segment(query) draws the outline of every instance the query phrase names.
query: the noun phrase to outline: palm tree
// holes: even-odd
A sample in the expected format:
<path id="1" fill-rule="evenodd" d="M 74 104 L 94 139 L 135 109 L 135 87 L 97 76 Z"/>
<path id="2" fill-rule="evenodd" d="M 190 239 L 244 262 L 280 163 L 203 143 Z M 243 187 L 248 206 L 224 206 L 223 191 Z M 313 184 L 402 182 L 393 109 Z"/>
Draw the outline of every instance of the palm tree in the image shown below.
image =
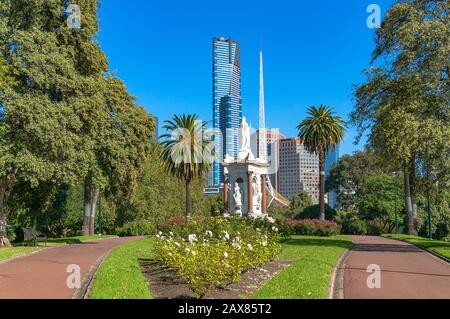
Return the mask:
<path id="1" fill-rule="evenodd" d="M 161 156 L 165 163 L 165 167 L 168 172 L 177 177 L 184 180 L 186 185 L 186 217 L 191 217 L 191 183 L 194 179 L 203 177 L 210 169 L 212 165 L 212 160 L 215 153 L 211 141 L 211 135 L 205 129 L 207 122 L 199 120 L 197 115 L 186 115 L 184 114 L 180 116 L 174 115 L 172 120 L 165 121 L 164 129 L 168 130 L 168 133 L 161 136 L 163 149 Z"/>
<path id="2" fill-rule="evenodd" d="M 340 116 L 334 116 L 334 113 L 331 108 L 323 105 L 318 108 L 313 106 L 308 109 L 308 117 L 301 122 L 297 127 L 299 133 L 298 135 L 302 140 L 305 147 L 308 151 L 319 155 L 320 181 L 319 202 L 320 200 L 320 219 L 325 221 L 325 201 L 324 197 L 325 193 L 325 158 L 327 151 L 336 147 L 343 140 L 345 133 L 345 127 L 346 123 Z"/>

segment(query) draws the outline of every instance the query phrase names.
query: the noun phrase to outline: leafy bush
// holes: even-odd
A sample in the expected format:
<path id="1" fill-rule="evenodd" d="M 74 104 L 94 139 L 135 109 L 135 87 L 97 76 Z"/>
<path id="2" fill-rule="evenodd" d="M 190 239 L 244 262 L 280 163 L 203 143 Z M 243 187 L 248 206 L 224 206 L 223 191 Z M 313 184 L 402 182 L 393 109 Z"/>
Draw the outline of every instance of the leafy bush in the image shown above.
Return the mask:
<path id="1" fill-rule="evenodd" d="M 333 221 L 329 221 L 325 220 L 325 221 L 317 219 L 308 219 L 306 220 L 292 220 L 287 222 L 288 227 L 290 230 L 291 234 L 299 235 L 316 236 L 328 237 L 340 234 L 341 228 L 337 223 Z"/>
<path id="2" fill-rule="evenodd" d="M 279 254 L 281 248 L 279 242 L 278 229 L 274 224 L 262 222 L 257 223 L 249 219 L 226 218 L 205 218 L 200 220 L 191 220 L 181 225 L 175 224 L 169 232 L 165 233 L 160 232 L 157 236 L 155 251 L 158 259 L 165 265 L 175 270 L 181 278 L 187 282 L 196 296 L 200 298 L 216 287 L 224 288 L 229 284 L 240 280 L 240 276 L 243 271 L 254 268 L 265 263 L 274 258 Z"/>
<path id="3" fill-rule="evenodd" d="M 138 221 L 129 222 L 124 225 L 121 227 L 116 229 L 116 234 L 119 236 L 139 236 L 152 235 L 156 234 L 157 230 L 155 225 L 149 221 L 137 220 Z"/>
<path id="4" fill-rule="evenodd" d="M 353 212 L 341 211 L 337 211 L 335 218 L 336 222 L 341 225 L 341 233 L 351 235 L 368 235 L 368 230 L 367 221 L 358 218 L 357 214 Z"/>
<path id="5" fill-rule="evenodd" d="M 314 205 L 308 207 L 298 214 L 296 215 L 295 219 L 298 220 L 312 219 L 316 219 L 320 218 L 320 206 L 318 205 Z M 336 210 L 332 209 L 327 204 L 325 207 L 325 216 L 327 220 L 333 220 L 336 214 Z"/>

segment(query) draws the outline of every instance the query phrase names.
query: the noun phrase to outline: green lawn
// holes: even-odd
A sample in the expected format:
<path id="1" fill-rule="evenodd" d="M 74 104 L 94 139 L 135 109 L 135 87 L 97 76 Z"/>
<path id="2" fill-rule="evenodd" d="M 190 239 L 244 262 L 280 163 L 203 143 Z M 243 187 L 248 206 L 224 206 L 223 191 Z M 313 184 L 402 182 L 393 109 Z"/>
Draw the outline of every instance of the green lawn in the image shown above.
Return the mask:
<path id="1" fill-rule="evenodd" d="M 151 238 L 126 243 L 113 249 L 105 259 L 97 273 L 93 286 L 89 295 L 89 299 L 148 299 L 152 298 L 147 282 L 141 272 L 140 266 L 138 262 L 138 258 L 145 259 L 151 258 L 153 253 L 153 242 Z"/>
<path id="2" fill-rule="evenodd" d="M 9 258 L 15 257 L 28 254 L 35 251 L 39 250 L 39 248 L 37 247 L 9 247 L 7 248 L 0 248 L 0 261 L 5 260 Z"/>
<path id="3" fill-rule="evenodd" d="M 384 237 L 403 240 L 418 246 L 432 251 L 435 253 L 447 258 L 450 258 L 450 242 L 434 240 L 430 241 L 430 240 L 422 237 L 406 235 L 398 234 L 386 234 L 381 236 Z"/>
<path id="4" fill-rule="evenodd" d="M 333 269 L 338 260 L 351 243 L 350 239 L 344 236 L 328 237 L 318 237 L 294 236 L 283 244 L 283 249 L 280 259 L 290 259 L 296 261 L 287 268 L 278 274 L 264 285 L 261 289 L 252 296 L 252 298 L 261 299 L 321 299 L 326 298 L 327 289 Z"/>
<path id="5" fill-rule="evenodd" d="M 279 259 L 285 259 L 296 260 L 293 264 L 273 278 L 251 298 L 325 298 L 331 274 L 336 262 L 351 242 L 348 238 L 341 236 L 328 238 L 295 236 L 283 243 L 283 249 Z M 105 260 L 97 273 L 89 298 L 94 299 L 137 299 L 152 298 L 147 282 L 141 273 L 138 258 L 147 259 L 152 258 L 152 239 L 145 239 L 127 243 L 112 250 Z"/>
<path id="6" fill-rule="evenodd" d="M 117 237 L 118 236 L 110 235 L 91 235 L 87 236 L 77 236 L 73 237 L 57 238 L 48 239 L 48 243 L 47 241 L 48 246 L 53 246 L 58 245 L 69 244 L 80 243 L 84 241 L 92 241 L 104 239 Z M 41 243 L 39 244 L 44 244 L 45 246 L 45 243 Z"/>

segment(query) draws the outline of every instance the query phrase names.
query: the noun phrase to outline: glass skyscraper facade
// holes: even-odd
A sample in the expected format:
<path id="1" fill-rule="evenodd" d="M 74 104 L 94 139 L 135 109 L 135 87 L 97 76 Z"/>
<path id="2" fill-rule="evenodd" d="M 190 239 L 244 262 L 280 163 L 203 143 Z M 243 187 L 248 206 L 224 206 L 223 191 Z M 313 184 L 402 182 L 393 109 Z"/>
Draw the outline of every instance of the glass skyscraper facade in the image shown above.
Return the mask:
<path id="1" fill-rule="evenodd" d="M 214 38 L 212 43 L 213 71 L 213 128 L 222 132 L 222 139 L 216 134 L 214 138 L 216 149 L 217 157 L 223 159 L 226 154 L 236 157 L 238 150 L 238 131 L 242 118 L 241 78 L 240 63 L 240 47 L 239 43 L 230 38 Z M 215 161 L 208 181 L 210 186 L 219 186 L 223 181 L 223 168 L 219 161 Z"/>
<path id="2" fill-rule="evenodd" d="M 328 151 L 326 155 L 325 164 L 325 172 L 327 178 L 330 174 L 330 170 L 335 163 L 338 162 L 339 158 L 339 145 L 335 148 L 333 148 Z M 328 205 L 332 208 L 336 208 L 337 200 L 337 193 L 334 191 L 330 191 L 332 192 L 327 193 L 327 197 Z"/>

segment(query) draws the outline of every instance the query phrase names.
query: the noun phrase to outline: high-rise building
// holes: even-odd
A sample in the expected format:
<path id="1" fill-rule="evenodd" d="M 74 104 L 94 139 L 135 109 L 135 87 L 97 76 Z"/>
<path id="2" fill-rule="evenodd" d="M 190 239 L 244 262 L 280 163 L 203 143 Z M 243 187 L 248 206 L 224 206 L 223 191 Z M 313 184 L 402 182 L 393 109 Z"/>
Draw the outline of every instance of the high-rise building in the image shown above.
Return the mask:
<path id="1" fill-rule="evenodd" d="M 330 170 L 335 163 L 339 160 L 339 144 L 337 147 L 333 148 L 332 148 L 326 153 L 325 166 L 325 175 L 328 176 L 329 176 Z"/>
<path id="2" fill-rule="evenodd" d="M 238 150 L 238 131 L 242 118 L 241 78 L 240 63 L 240 47 L 239 43 L 230 38 L 213 38 L 212 44 L 213 70 L 213 128 L 222 132 L 222 139 L 216 134 L 214 140 L 216 147 L 217 158 L 223 159 L 226 154 L 236 157 Z M 213 169 L 209 177 L 209 185 L 213 186 L 217 186 L 223 183 L 223 166 L 216 160 L 213 164 Z"/>
<path id="3" fill-rule="evenodd" d="M 264 130 L 257 130 L 252 136 L 252 150 L 257 158 L 261 158 L 261 152 L 266 151 L 266 159 L 270 161 L 270 170 L 275 172 L 268 174 L 273 187 L 278 191 L 279 190 L 278 183 L 279 156 L 279 140 L 287 138 L 276 129 L 266 129 Z M 261 145 L 261 140 L 265 142 L 266 146 Z"/>
<path id="4" fill-rule="evenodd" d="M 339 160 L 339 144 L 338 146 L 329 150 L 326 155 L 325 166 L 325 174 L 327 178 L 329 176 L 331 167 Z M 337 203 L 337 193 L 334 191 L 330 191 L 332 192 L 327 193 L 327 200 L 328 204 L 331 208 L 335 208 Z"/>
<path id="5" fill-rule="evenodd" d="M 315 203 L 318 203 L 319 197 L 319 158 L 317 154 L 310 153 L 304 146 L 300 138 L 289 138 L 279 140 L 279 166 L 278 177 L 279 193 L 290 200 L 297 194 L 301 192 L 307 192 L 312 198 Z"/>

